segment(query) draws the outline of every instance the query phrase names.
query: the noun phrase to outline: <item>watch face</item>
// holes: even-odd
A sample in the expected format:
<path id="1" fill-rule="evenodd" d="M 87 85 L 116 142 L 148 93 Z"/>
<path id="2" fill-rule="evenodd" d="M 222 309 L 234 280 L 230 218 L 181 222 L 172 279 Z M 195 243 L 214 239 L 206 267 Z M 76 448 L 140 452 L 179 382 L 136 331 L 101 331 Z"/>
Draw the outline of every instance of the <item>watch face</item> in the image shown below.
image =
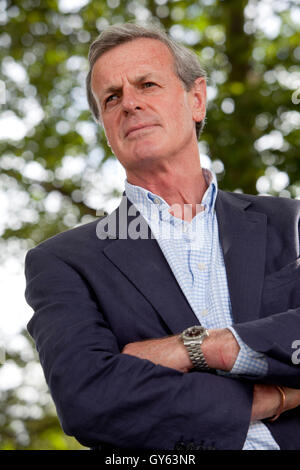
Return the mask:
<path id="1" fill-rule="evenodd" d="M 202 326 L 196 326 L 198 325 L 191 327 L 184 331 L 184 334 L 183 334 L 186 339 L 191 339 L 189 340 L 195 339 L 202 335 L 207 330 Z"/>
<path id="2" fill-rule="evenodd" d="M 198 344 L 201 344 L 202 342 L 209 334 L 208 330 L 205 327 L 198 325 L 189 328 L 183 331 L 181 335 L 181 339 L 182 339 L 184 343 L 192 343 L 194 342 Z"/>

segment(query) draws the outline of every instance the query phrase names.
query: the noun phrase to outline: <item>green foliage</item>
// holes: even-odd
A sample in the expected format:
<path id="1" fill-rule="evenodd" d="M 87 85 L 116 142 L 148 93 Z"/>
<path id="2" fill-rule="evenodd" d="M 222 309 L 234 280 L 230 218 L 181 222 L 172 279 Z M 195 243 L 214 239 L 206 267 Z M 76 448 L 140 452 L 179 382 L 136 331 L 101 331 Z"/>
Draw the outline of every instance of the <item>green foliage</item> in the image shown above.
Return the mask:
<path id="1" fill-rule="evenodd" d="M 11 349 L 6 350 L 5 367 L 10 368 L 14 367 L 18 369 L 20 376 L 16 387 L 9 387 L 5 390 L 0 390 L 0 450 L 78 450 L 85 449 L 73 437 L 67 436 L 63 433 L 56 415 L 55 408 L 50 398 L 44 381 L 42 377 L 37 377 L 41 371 L 36 353 L 33 346 L 32 341 L 27 332 L 23 331 L 22 336 L 21 349 L 18 351 Z"/>
<path id="2" fill-rule="evenodd" d="M 195 50 L 207 71 L 209 96 L 207 111 L 207 123 L 199 144 L 201 152 L 209 156 L 222 188 L 252 193 L 262 192 L 290 197 L 300 197 L 300 161 L 298 157 L 300 117 L 300 105 L 292 101 L 292 93 L 300 87 L 299 70 L 300 51 L 299 12 L 296 1 L 273 2 L 273 10 L 262 17 L 259 12 L 265 2 L 256 0 L 185 0 L 89 0 L 83 8 L 64 10 L 64 6 L 72 7 L 73 1 L 42 0 L 0 0 L 0 62 L 0 80 L 5 81 L 7 102 L 1 105 L 0 126 L 12 121 L 13 130 L 10 139 L 0 138 L 0 191 L 4 191 L 13 203 L 1 234 L 4 240 L 18 239 L 26 242 L 29 247 L 61 231 L 94 218 L 97 210 L 106 209 L 106 201 L 120 194 L 118 188 L 107 188 L 107 178 L 101 170 L 114 159 L 102 131 L 94 122 L 88 109 L 83 86 L 88 67 L 87 58 L 89 43 L 110 23 L 149 19 L 164 26 L 173 36 Z M 1 441 L 0 448 L 55 449 L 76 448 L 77 444 L 61 432 L 54 410 L 47 400 L 39 405 L 41 414 L 38 419 L 21 413 L 16 426 L 13 406 L 27 406 L 19 397 L 17 389 L 3 392 L 0 411 Z M 17 353 L 8 358 L 24 369 L 26 364 Z M 270 29 L 271 13 L 275 27 Z M 105 194 L 105 198 L 96 199 L 98 194 Z"/>

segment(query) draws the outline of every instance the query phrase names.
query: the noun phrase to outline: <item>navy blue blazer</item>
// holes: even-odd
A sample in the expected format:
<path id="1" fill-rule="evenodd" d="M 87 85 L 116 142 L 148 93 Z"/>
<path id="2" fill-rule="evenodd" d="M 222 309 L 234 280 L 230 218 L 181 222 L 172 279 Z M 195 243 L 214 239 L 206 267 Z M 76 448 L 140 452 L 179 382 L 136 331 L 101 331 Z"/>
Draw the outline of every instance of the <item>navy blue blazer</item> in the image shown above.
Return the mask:
<path id="1" fill-rule="evenodd" d="M 242 376 L 238 379 L 205 372 L 182 373 L 120 352 L 130 342 L 176 334 L 188 327 L 199 323 L 175 279 L 155 239 L 126 239 L 123 228 L 117 224 L 114 233 L 110 233 L 109 224 L 121 208 L 106 218 L 66 231 L 47 240 L 28 252 L 26 259 L 26 299 L 35 312 L 27 327 L 35 341 L 46 379 L 63 429 L 85 446 L 96 447 L 107 444 L 119 448 L 160 449 L 197 448 L 242 449 L 250 422 L 253 384 L 258 382 L 300 388 L 300 366 L 292 362 L 293 342 L 300 339 L 300 282 L 299 227 L 300 202 L 295 200 L 230 193 L 219 190 L 216 205 L 220 239 L 224 255 L 235 330 L 250 347 L 265 354 L 268 362 L 268 374 L 263 377 Z M 300 407 L 285 413 L 276 421 L 267 425 L 281 449 L 300 449 Z M 120 206 L 130 209 L 130 202 L 124 197 Z"/>

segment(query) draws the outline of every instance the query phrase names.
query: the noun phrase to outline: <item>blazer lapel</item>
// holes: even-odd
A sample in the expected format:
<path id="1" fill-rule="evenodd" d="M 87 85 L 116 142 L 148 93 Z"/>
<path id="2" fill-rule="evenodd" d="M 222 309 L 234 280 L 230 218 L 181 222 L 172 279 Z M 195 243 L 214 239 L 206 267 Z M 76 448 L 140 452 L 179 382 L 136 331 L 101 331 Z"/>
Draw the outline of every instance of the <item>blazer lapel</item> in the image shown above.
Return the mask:
<path id="1" fill-rule="evenodd" d="M 124 194 L 120 206 L 110 215 L 102 219 L 100 227 L 97 231 L 98 236 L 102 234 L 113 241 L 104 248 L 104 254 L 136 287 L 147 299 L 161 317 L 172 335 L 192 325 L 200 324 L 176 280 L 157 242 L 154 238 L 147 223 Z M 266 223 L 267 218 L 264 214 L 248 210 L 252 203 L 232 194 L 219 190 L 216 205 L 220 241 L 222 247 L 232 308 L 233 322 L 235 323 L 253 320 L 258 317 L 264 277 L 265 261 Z M 138 228 L 141 236 L 134 238 Z"/>
<path id="2" fill-rule="evenodd" d="M 121 203 L 117 210 L 102 220 L 102 233 L 106 233 L 106 238 L 115 239 L 104 248 L 104 254 L 136 287 L 148 300 L 163 320 L 170 334 L 176 334 L 188 327 L 199 323 L 174 276 L 157 242 L 154 238 L 145 220 L 125 196 L 123 196 Z M 142 238 L 133 239 L 138 230 Z"/>
<path id="3" fill-rule="evenodd" d="M 219 190 L 216 202 L 216 210 L 218 222 L 220 240 L 223 251 L 232 308 L 233 323 L 249 321 L 258 318 L 261 300 L 264 276 L 265 265 L 266 233 L 267 218 L 265 214 L 260 213 L 247 210 L 251 204 L 251 202 L 229 193 Z"/>

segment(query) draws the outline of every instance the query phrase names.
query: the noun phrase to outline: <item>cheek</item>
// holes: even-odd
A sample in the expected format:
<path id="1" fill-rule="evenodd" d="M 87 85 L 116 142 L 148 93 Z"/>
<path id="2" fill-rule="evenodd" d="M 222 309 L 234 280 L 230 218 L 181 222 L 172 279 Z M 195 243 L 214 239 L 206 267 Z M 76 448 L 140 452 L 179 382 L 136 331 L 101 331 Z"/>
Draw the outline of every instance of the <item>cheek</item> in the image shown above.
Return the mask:
<path id="1" fill-rule="evenodd" d="M 104 130 L 107 140 L 111 143 L 115 141 L 116 139 L 117 129 L 116 125 L 112 119 L 107 119 L 103 120 L 103 126 Z"/>
<path id="2" fill-rule="evenodd" d="M 191 114 L 189 110 L 184 103 L 182 103 L 172 107 L 172 109 L 170 109 L 169 115 L 171 118 L 171 124 L 175 132 L 180 133 L 185 129 L 189 127 L 192 120 Z"/>

